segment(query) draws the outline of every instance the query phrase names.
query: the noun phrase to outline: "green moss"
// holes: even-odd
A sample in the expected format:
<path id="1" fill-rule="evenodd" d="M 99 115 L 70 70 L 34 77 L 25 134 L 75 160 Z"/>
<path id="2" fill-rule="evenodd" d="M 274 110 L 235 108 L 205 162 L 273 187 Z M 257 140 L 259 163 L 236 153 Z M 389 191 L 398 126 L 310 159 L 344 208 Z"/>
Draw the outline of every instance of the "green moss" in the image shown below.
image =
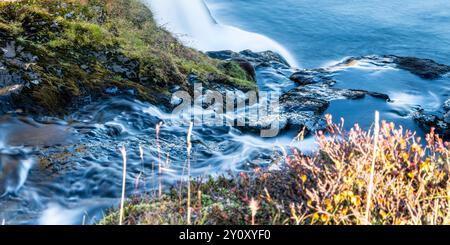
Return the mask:
<path id="1" fill-rule="evenodd" d="M 111 34 L 99 25 L 94 24 L 82 21 L 61 21 L 60 24 L 65 26 L 60 36 L 58 36 L 51 40 L 50 40 L 48 44 L 50 48 L 69 48 L 70 46 L 78 48 L 84 48 L 88 47 L 92 49 L 99 50 L 110 47 L 114 44 L 114 42 Z"/>
<path id="2" fill-rule="evenodd" d="M 246 80 L 248 79 L 247 74 L 236 62 L 224 62 L 219 65 L 219 68 L 226 74 L 236 79 L 242 80 Z"/>

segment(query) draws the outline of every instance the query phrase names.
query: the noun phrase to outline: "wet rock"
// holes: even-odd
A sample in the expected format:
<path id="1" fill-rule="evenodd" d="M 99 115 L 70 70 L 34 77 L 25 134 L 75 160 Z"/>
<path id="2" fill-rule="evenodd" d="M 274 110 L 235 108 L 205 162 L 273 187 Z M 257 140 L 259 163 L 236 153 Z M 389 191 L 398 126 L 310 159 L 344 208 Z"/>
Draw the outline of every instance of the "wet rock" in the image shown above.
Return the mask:
<path id="1" fill-rule="evenodd" d="M 238 53 L 228 50 L 222 51 L 211 51 L 206 53 L 209 57 L 217 59 L 224 60 L 243 59 L 251 63 L 254 67 L 263 66 L 269 66 L 282 67 L 289 68 L 290 66 L 286 60 L 280 55 L 272 51 L 254 52 L 250 50 L 245 50 Z"/>
<path id="2" fill-rule="evenodd" d="M 33 158 L 28 154 L 30 153 L 20 148 L 0 148 L 0 198 L 9 194 L 15 195 L 23 185 L 27 178 L 28 173 L 34 162 Z"/>
<path id="3" fill-rule="evenodd" d="M 450 124 L 450 111 L 448 111 L 444 116 L 444 122 L 448 124 Z"/>
<path id="4" fill-rule="evenodd" d="M 122 134 L 124 130 L 124 129 L 121 125 L 117 124 L 108 123 L 110 124 L 105 124 L 106 134 L 112 137 L 116 137 Z"/>
<path id="5" fill-rule="evenodd" d="M 16 56 L 16 51 L 15 42 L 13 41 L 6 43 L 6 47 L 2 48 L 3 54 L 4 57 L 10 59 L 15 58 Z"/>
<path id="6" fill-rule="evenodd" d="M 307 85 L 311 84 L 320 83 L 334 84 L 335 82 L 331 77 L 329 73 L 321 69 L 317 70 L 304 70 L 293 73 L 290 77 L 290 79 L 299 85 Z"/>
<path id="7" fill-rule="evenodd" d="M 207 55 L 212 58 L 222 60 L 229 60 L 236 57 L 239 57 L 239 54 L 233 51 L 229 50 L 225 50 L 221 51 L 212 51 L 206 52 Z"/>
<path id="8" fill-rule="evenodd" d="M 391 100 L 389 96 L 389 95 L 377 92 L 367 92 L 369 95 L 375 98 L 379 98 L 384 100 L 388 102 L 391 102 Z"/>
<path id="9" fill-rule="evenodd" d="M 263 65 L 264 66 L 281 66 L 290 67 L 289 63 L 279 54 L 272 51 L 254 52 L 250 50 L 244 50 L 239 53 L 241 57 L 242 57 L 253 63 L 257 66 Z"/>
<path id="10" fill-rule="evenodd" d="M 372 56 L 351 57 L 338 64 L 334 66 L 330 67 L 330 69 L 346 67 L 355 65 L 359 62 L 367 62 L 373 65 L 382 66 L 391 66 L 408 71 L 424 79 L 428 79 L 430 80 L 437 79 L 450 72 L 450 66 L 444 64 L 440 64 L 430 59 L 425 59 L 414 57 L 408 57 L 391 55 L 379 56 L 372 55 Z"/>
<path id="11" fill-rule="evenodd" d="M 113 95 L 116 95 L 119 91 L 118 87 L 114 86 L 112 87 L 106 88 L 105 93 Z"/>
<path id="12" fill-rule="evenodd" d="M 389 56 L 387 56 L 392 58 L 394 63 L 396 64 L 398 68 L 406 70 L 424 79 L 435 79 L 439 78 L 443 75 L 450 72 L 450 66 L 438 63 L 432 60 L 428 59 L 424 59 L 413 57 Z"/>
<path id="13" fill-rule="evenodd" d="M 284 130 L 288 128 L 288 122 L 289 118 L 284 114 L 268 114 L 270 115 L 265 115 L 258 118 L 250 117 L 246 118 L 245 125 L 242 126 L 238 124 L 236 127 L 242 131 L 247 132 L 258 134 L 264 134 L 264 130 L 273 130 L 273 135 L 266 135 L 266 137 L 271 137 L 275 136 Z"/>
<path id="14" fill-rule="evenodd" d="M 317 97 L 316 91 L 312 89 L 307 89 L 299 87 L 292 90 L 285 94 L 280 98 L 280 102 L 282 110 L 282 112 L 289 112 L 312 111 L 316 113 L 320 113 L 326 110 L 329 106 L 329 102 L 323 98 Z"/>
<path id="15" fill-rule="evenodd" d="M 445 101 L 443 107 L 444 110 L 446 111 L 450 111 L 450 99 L 449 99 Z"/>
<path id="16" fill-rule="evenodd" d="M 435 128 L 435 131 L 441 135 L 445 140 L 450 140 L 450 109 L 449 105 L 450 99 L 445 102 L 440 110 L 436 111 L 429 111 L 419 108 L 415 111 L 414 111 L 412 115 L 415 120 L 422 126 L 429 131 L 431 128 Z"/>

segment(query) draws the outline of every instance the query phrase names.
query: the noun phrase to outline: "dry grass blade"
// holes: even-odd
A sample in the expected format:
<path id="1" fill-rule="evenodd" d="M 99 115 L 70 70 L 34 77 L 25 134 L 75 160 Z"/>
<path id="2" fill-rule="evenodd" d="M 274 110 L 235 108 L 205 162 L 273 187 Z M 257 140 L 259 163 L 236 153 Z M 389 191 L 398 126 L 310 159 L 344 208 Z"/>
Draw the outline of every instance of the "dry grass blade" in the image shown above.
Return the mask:
<path id="1" fill-rule="evenodd" d="M 191 122 L 189 128 L 187 136 L 187 152 L 188 160 L 187 158 L 188 163 L 187 170 L 188 184 L 187 203 L 187 222 L 189 226 L 191 223 L 191 188 L 190 175 L 191 177 L 190 170 L 190 157 L 192 148 L 191 139 L 192 132 L 193 126 L 193 122 Z"/>
<path id="2" fill-rule="evenodd" d="M 126 146 L 122 146 L 121 151 L 122 156 L 123 160 L 123 169 L 122 188 L 121 201 L 120 208 L 119 225 L 123 225 L 124 207 L 125 196 L 126 184 L 126 175 L 127 169 L 126 171 L 127 163 L 127 155 L 125 147 Z"/>
<path id="3" fill-rule="evenodd" d="M 380 115 L 378 111 L 376 111 L 375 114 L 374 134 L 373 153 L 372 161 L 370 170 L 370 174 L 368 190 L 365 219 L 367 224 L 370 224 L 370 209 L 373 190 L 375 169 L 376 157 L 377 157 L 378 145 L 379 136 L 380 128 Z"/>

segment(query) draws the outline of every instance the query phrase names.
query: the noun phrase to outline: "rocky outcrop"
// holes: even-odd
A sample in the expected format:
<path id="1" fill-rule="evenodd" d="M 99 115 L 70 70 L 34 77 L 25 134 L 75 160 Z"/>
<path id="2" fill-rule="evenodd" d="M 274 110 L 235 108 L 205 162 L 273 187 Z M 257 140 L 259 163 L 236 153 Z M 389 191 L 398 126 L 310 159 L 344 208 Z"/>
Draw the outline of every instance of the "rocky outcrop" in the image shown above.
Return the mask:
<path id="1" fill-rule="evenodd" d="M 439 134 L 446 140 L 450 140 L 450 98 L 446 100 L 446 101 L 438 111 L 428 111 L 421 108 L 418 108 L 413 114 L 414 119 L 418 122 L 425 128 L 428 130 L 435 127 L 435 131 Z"/>
<path id="2" fill-rule="evenodd" d="M 95 1 L 61 1 L 28 1 L 0 4 L 0 98 L 1 102 L 0 112 L 15 111 L 41 115 L 62 116 L 93 101 L 118 95 L 129 96 L 169 108 L 172 88 L 177 86 L 186 91 L 192 91 L 188 78 L 193 74 L 206 85 L 223 84 L 245 90 L 255 89 L 255 74 L 250 64 L 240 60 L 225 62 L 214 62 L 204 54 L 184 46 L 169 33 L 154 22 L 152 13 L 139 0 Z"/>
<path id="3" fill-rule="evenodd" d="M 374 55 L 370 56 L 352 57 L 347 59 L 340 63 L 329 68 L 332 69 L 349 66 L 353 65 L 359 61 L 363 60 L 377 66 L 392 66 L 396 68 L 408 71 L 424 79 L 431 80 L 437 79 L 449 73 L 450 73 L 450 66 L 444 64 L 440 64 L 434 61 L 429 59 L 425 59 L 414 57 L 410 57 L 390 55 L 378 56 Z"/>
<path id="4" fill-rule="evenodd" d="M 332 78 L 335 74 L 331 71 L 326 69 L 313 69 L 295 70 L 291 69 L 282 57 L 277 54 L 270 51 L 262 52 L 254 52 L 246 50 L 238 53 L 230 51 L 219 51 L 206 53 L 212 58 L 228 60 L 234 60 L 238 59 L 250 63 L 254 68 L 258 76 L 263 76 L 268 83 L 276 83 L 280 81 L 280 77 L 286 80 L 292 80 L 295 84 L 290 85 L 294 88 L 282 92 L 279 102 L 279 113 L 266 115 L 258 118 L 253 117 L 245 118 L 248 125 L 237 127 L 246 131 L 256 132 L 277 124 L 280 131 L 291 129 L 298 130 L 304 128 L 307 133 L 314 132 L 326 128 L 326 124 L 323 115 L 331 101 L 343 99 L 362 99 L 367 95 L 387 101 L 390 101 L 389 96 L 385 94 L 362 90 L 334 88 L 333 85 L 337 82 Z"/>
<path id="5" fill-rule="evenodd" d="M 238 53 L 230 50 L 226 50 L 222 51 L 211 51 L 206 53 L 209 57 L 221 60 L 244 60 L 251 63 L 255 67 L 263 66 L 290 67 L 287 61 L 279 54 L 272 51 L 256 52 L 249 50 L 245 50 Z"/>
<path id="6" fill-rule="evenodd" d="M 358 62 L 370 63 L 371 65 L 383 67 L 391 67 L 408 71 L 415 75 L 427 80 L 433 80 L 445 78 L 450 72 L 450 66 L 438 63 L 432 60 L 413 57 L 408 57 L 389 55 L 383 56 L 373 56 L 351 57 L 333 66 L 327 68 L 308 71 L 306 70 L 294 73 L 290 78 L 299 85 L 306 85 L 322 83 L 332 85 L 336 82 L 332 78 L 334 71 L 359 64 Z M 450 134 L 450 114 L 449 110 L 450 106 L 450 100 L 447 100 L 438 111 L 428 111 L 420 107 L 413 108 L 412 117 L 423 127 L 427 130 L 433 128 L 445 138 L 448 139 Z M 368 95 L 388 101 L 390 101 L 389 96 L 378 92 L 363 91 Z"/>
<path id="7" fill-rule="evenodd" d="M 387 57 L 392 58 L 392 62 L 396 64 L 398 68 L 408 71 L 424 79 L 436 79 L 450 72 L 450 66 L 438 63 L 432 60 L 428 59 L 424 59 L 413 57 L 389 56 Z"/>

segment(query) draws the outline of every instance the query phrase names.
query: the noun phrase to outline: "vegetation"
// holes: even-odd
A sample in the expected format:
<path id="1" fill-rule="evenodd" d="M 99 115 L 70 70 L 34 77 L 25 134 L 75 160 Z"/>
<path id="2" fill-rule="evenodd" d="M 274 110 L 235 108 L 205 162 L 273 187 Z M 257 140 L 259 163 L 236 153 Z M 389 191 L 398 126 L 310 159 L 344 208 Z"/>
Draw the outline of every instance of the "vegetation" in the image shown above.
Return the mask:
<path id="1" fill-rule="evenodd" d="M 0 2 L 0 47 L 10 46 L 18 52 L 14 57 L 0 59 L 10 72 L 18 74 L 26 83 L 20 93 L 14 96 L 15 105 L 30 112 L 42 112 L 53 114 L 64 114 L 69 109 L 90 100 L 111 95 L 104 90 L 112 87 L 117 88 L 119 92 L 135 95 L 140 99 L 167 106 L 170 99 L 169 89 L 178 86 L 187 91 L 192 91 L 188 77 L 194 75 L 205 84 L 226 84 L 245 90 L 256 88 L 255 82 L 248 78 L 243 69 L 233 62 L 226 62 L 210 59 L 204 54 L 184 46 L 174 37 L 155 23 L 151 12 L 138 0 L 24 0 L 9 2 Z"/>
<path id="2" fill-rule="evenodd" d="M 272 171 L 257 169 L 252 173 L 243 173 L 231 179 L 223 177 L 206 181 L 198 180 L 191 184 L 192 196 L 192 223 L 200 225 L 207 224 L 252 224 L 252 217 L 256 224 L 403 224 L 450 224 L 450 181 L 449 177 L 450 155 L 450 144 L 431 131 L 423 142 L 412 133 L 396 127 L 393 123 L 384 123 L 373 133 L 363 131 L 357 125 L 348 132 L 344 132 L 342 126 L 333 124 L 329 115 L 327 132 L 317 134 L 318 150 L 311 154 L 303 154 L 294 148 L 283 150 L 285 163 L 280 169 Z M 133 197 L 125 206 L 125 224 L 186 224 L 186 188 L 173 187 L 170 192 L 159 198 L 151 195 Z M 117 210 L 111 210 L 99 224 L 117 224 L 119 220 Z"/>

